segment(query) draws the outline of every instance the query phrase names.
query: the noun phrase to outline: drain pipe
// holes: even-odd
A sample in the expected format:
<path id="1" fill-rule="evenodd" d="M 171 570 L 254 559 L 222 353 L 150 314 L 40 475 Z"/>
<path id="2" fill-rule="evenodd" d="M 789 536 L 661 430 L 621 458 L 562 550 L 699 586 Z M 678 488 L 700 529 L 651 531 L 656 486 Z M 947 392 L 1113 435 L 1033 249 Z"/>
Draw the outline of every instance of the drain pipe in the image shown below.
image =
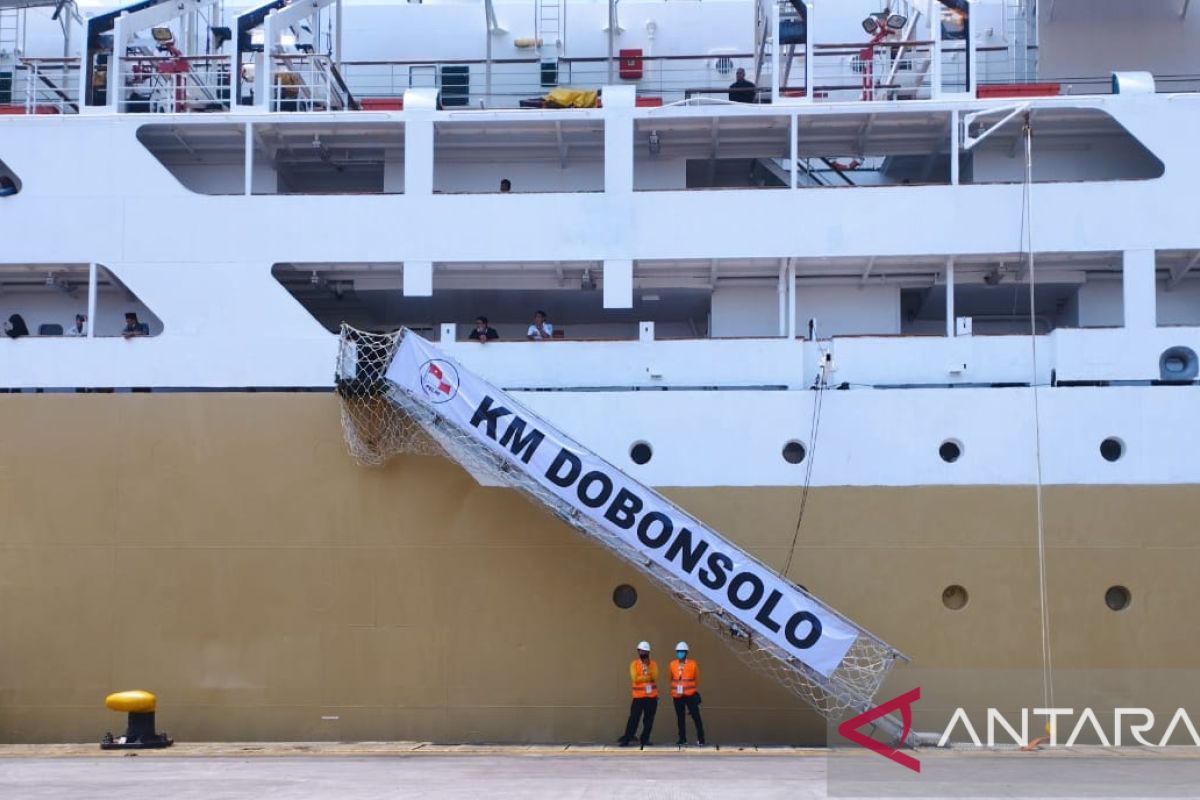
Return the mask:
<path id="1" fill-rule="evenodd" d="M 946 337 L 953 338 L 956 334 L 955 303 L 955 256 L 949 256 L 946 262 L 945 276 L 946 294 L 945 300 L 946 330 Z"/>
<path id="2" fill-rule="evenodd" d="M 778 305 L 778 336 L 782 338 L 786 336 L 787 315 L 786 308 L 787 293 L 786 289 L 787 259 L 780 259 L 779 273 L 777 285 Z"/>
<path id="3" fill-rule="evenodd" d="M 787 284 L 787 338 L 795 340 L 796 334 L 796 270 L 793 258 L 787 258 L 786 280 Z"/>

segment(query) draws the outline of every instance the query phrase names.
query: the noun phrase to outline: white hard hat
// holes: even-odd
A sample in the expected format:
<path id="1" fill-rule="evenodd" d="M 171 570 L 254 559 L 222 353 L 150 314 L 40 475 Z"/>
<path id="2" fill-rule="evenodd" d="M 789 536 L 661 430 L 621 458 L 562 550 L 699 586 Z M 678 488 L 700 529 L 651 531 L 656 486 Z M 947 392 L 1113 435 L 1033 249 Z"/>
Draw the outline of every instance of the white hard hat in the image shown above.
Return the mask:
<path id="1" fill-rule="evenodd" d="M 689 648 L 686 642 L 680 640 L 677 644 L 675 648 L 677 651 L 688 651 Z"/>
<path id="2" fill-rule="evenodd" d="M 650 644 L 646 641 L 640 641 L 637 646 L 637 650 L 642 651 L 649 652 L 651 649 Z"/>

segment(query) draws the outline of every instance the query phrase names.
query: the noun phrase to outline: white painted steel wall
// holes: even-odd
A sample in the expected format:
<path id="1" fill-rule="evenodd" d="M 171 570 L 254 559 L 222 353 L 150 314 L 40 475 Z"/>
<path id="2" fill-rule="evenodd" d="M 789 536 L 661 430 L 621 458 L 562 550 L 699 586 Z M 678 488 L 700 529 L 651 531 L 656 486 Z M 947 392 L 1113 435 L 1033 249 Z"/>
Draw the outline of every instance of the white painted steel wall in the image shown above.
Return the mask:
<path id="1" fill-rule="evenodd" d="M 815 392 L 786 392 L 520 393 L 517 398 L 635 478 L 654 486 L 799 486 L 804 482 L 805 466 L 785 463 L 780 451 L 789 440 L 801 441 L 812 452 L 809 436 Z M 830 391 L 824 395 L 812 480 L 814 486 L 1028 485 L 1036 481 L 1032 391 L 1028 389 L 963 389 Z M 1200 426 L 1168 423 L 1192 417 L 1200 397 L 1199 387 L 1041 388 L 1039 402 L 1044 481 L 1049 484 L 1200 484 Z M 1126 454 L 1116 462 L 1105 461 L 1099 453 L 1100 442 L 1110 436 L 1122 440 Z M 649 442 L 654 452 L 650 463 L 639 467 L 629 459 L 629 448 L 637 441 Z M 937 450 L 948 438 L 961 443 L 963 454 L 955 463 L 944 463 Z"/>
<path id="2" fill-rule="evenodd" d="M 1157 299 L 1158 324 L 1166 326 L 1173 325 L 1191 326 L 1200 325 L 1200 283 L 1187 282 L 1168 290 L 1164 284 L 1160 283 L 1158 288 Z"/>
<path id="3" fill-rule="evenodd" d="M 1124 323 L 1123 280 L 1116 280 L 1093 280 L 1080 285 L 1075 295 L 1070 298 L 1066 311 L 1066 316 L 1074 325 L 1082 328 L 1095 327 L 1121 327 Z"/>
<path id="4" fill-rule="evenodd" d="M 1040 75 L 1045 81 L 1094 76 L 1104 77 L 1113 71 L 1148 71 L 1161 75 L 1197 75 L 1200 71 L 1200 53 L 1195 46 L 1200 34 L 1200 15 L 1193 6 L 1186 18 L 1180 18 L 1184 1 L 1158 0 L 1055 0 L 1055 3 L 1039 2 L 1040 46 Z"/>
<path id="5" fill-rule="evenodd" d="M 823 338 L 848 335 L 887 335 L 900 333 L 900 290 L 898 286 L 824 287 L 800 285 L 796 295 L 797 334 L 806 335 L 808 322 L 812 317 L 817 320 L 818 335 Z M 712 294 L 712 324 L 714 337 L 772 336 L 778 334 L 778 288 L 773 286 L 718 286 Z"/>

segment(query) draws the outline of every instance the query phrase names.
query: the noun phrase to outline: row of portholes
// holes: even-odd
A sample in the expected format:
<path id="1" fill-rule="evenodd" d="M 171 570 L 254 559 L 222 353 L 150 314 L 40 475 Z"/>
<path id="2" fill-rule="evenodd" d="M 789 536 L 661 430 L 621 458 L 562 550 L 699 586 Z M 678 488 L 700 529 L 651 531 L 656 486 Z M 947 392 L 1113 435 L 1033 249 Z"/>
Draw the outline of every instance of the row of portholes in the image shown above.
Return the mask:
<path id="1" fill-rule="evenodd" d="M 1131 592 L 1126 586 L 1114 585 L 1107 589 L 1104 596 L 1105 605 L 1112 611 L 1123 611 L 1131 605 Z M 948 610 L 957 611 L 964 609 L 969 601 L 968 591 L 962 586 L 955 584 L 944 588 L 942 595 L 942 603 Z M 612 597 L 613 602 L 619 609 L 630 609 L 637 603 L 638 597 L 636 589 L 628 584 L 621 584 L 614 589 Z"/>
<path id="2" fill-rule="evenodd" d="M 1115 585 L 1108 588 L 1104 595 L 1104 603 L 1111 611 L 1123 611 L 1131 605 L 1131 592 L 1127 587 L 1120 585 Z M 943 605 L 948 609 L 954 611 L 962 610 L 967 606 L 969 599 L 968 591 L 961 585 L 950 585 L 943 590 L 942 597 Z"/>
<path id="3" fill-rule="evenodd" d="M 1109 462 L 1115 462 L 1124 456 L 1125 444 L 1121 439 L 1114 437 L 1108 437 L 1101 441 L 1099 448 L 1100 457 Z M 953 439 L 948 439 L 939 446 L 938 455 L 945 463 L 954 463 L 960 459 L 964 452 L 964 447 L 960 441 Z"/>
<path id="4" fill-rule="evenodd" d="M 1125 442 L 1115 437 L 1107 437 L 1099 444 L 1099 452 L 1102 458 L 1109 462 L 1115 462 L 1124 456 Z M 788 464 L 801 464 L 807 456 L 807 451 L 803 443 L 796 440 L 790 440 L 782 447 L 781 456 Z M 964 455 L 963 443 L 954 439 L 946 439 L 938 448 L 939 457 L 946 463 L 955 463 Z M 653 450 L 649 442 L 639 441 L 630 446 L 629 457 L 635 464 L 644 465 L 653 458 Z"/>

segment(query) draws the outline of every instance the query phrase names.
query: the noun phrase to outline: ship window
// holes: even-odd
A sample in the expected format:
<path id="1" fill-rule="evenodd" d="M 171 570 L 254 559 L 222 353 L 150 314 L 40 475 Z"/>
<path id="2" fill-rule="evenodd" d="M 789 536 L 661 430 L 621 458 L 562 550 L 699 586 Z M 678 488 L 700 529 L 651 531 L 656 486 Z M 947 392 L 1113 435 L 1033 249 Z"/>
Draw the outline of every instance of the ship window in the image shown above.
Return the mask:
<path id="1" fill-rule="evenodd" d="M 614 590 L 612 596 L 612 601 L 618 608 L 627 610 L 633 607 L 636 603 L 638 599 L 638 595 L 636 589 L 630 585 L 626 584 L 620 584 Z"/>
<path id="2" fill-rule="evenodd" d="M 403 192 L 404 126 L 390 121 L 371 123 L 314 124 L 298 117 L 286 122 L 254 124 L 251 131 L 250 193 L 255 194 L 397 194 Z M 237 124 L 206 124 L 172 125 L 148 124 L 138 129 L 138 141 L 186 188 L 196 193 L 212 195 L 243 195 L 246 191 L 246 125 Z"/>
<path id="3" fill-rule="evenodd" d="M 85 264 L 56 264 L 50 265 L 0 264 L 0 294 L 5 300 L 4 320 L 15 314 L 21 317 L 31 336 L 44 337 L 67 336 L 74 324 L 76 314 L 87 316 L 89 305 L 89 266 Z M 163 324 L 154 312 L 110 269 L 98 265 L 96 271 L 95 318 L 87 321 L 84 330 L 92 327 L 94 337 L 120 337 L 126 324 L 126 313 L 135 313 L 138 323 L 145 325 L 149 336 L 155 336 L 163 331 Z"/>
<path id="4" fill-rule="evenodd" d="M 963 450 L 962 444 L 956 440 L 951 439 L 943 442 L 939 448 L 939 455 L 944 462 L 949 463 L 954 463 L 962 456 Z"/>
<path id="5" fill-rule="evenodd" d="M 500 194 L 502 179 L 509 179 L 509 190 L 513 195 L 529 193 L 579 193 L 604 191 L 604 121 L 591 117 L 586 109 L 546 112 L 561 116 L 534 121 L 510 121 L 466 117 L 436 122 L 434 126 L 433 190 L 435 194 Z"/>
<path id="6" fill-rule="evenodd" d="M 785 461 L 791 464 L 799 464 L 806 458 L 806 450 L 804 446 L 800 441 L 792 440 L 785 444 L 782 451 L 782 456 Z"/>
<path id="7" fill-rule="evenodd" d="M 653 452 L 649 443 L 642 441 L 638 441 L 632 446 L 629 454 L 632 461 L 636 464 L 643 465 L 649 462 L 653 456 Z"/>
<path id="8" fill-rule="evenodd" d="M 1033 181 L 1038 182 L 1127 181 L 1157 179 L 1165 173 L 1164 163 L 1111 115 L 1098 109 L 1070 108 L 1046 108 L 1033 111 Z M 1025 179 L 1025 161 L 1023 157 L 1013 158 L 1013 152 L 1022 152 L 1024 115 L 1017 116 L 995 129 L 965 159 L 963 173 L 963 183 L 1022 183 Z M 999 118 L 994 116 L 976 120 L 970 132 L 978 136 L 987 126 L 996 124 Z"/>
<path id="9" fill-rule="evenodd" d="M 942 597 L 943 605 L 948 609 L 954 611 L 962 610 L 967 605 L 969 598 L 967 590 L 963 586 L 955 584 L 947 587 L 943 590 Z"/>
<path id="10" fill-rule="evenodd" d="M 1129 589 L 1120 585 L 1114 585 L 1107 589 L 1105 595 L 1105 602 L 1108 608 L 1113 611 L 1122 611 L 1129 607 L 1131 600 L 1131 594 Z"/>
<path id="11" fill-rule="evenodd" d="M 21 189 L 21 184 L 19 179 L 13 171 L 9 169 L 3 161 L 0 161 L 0 198 L 17 194 Z"/>
<path id="12" fill-rule="evenodd" d="M 1119 439 L 1115 437 L 1108 437 L 1102 441 L 1099 448 L 1101 456 L 1108 462 L 1115 462 L 1122 458 L 1124 451 L 1124 443 Z"/>

